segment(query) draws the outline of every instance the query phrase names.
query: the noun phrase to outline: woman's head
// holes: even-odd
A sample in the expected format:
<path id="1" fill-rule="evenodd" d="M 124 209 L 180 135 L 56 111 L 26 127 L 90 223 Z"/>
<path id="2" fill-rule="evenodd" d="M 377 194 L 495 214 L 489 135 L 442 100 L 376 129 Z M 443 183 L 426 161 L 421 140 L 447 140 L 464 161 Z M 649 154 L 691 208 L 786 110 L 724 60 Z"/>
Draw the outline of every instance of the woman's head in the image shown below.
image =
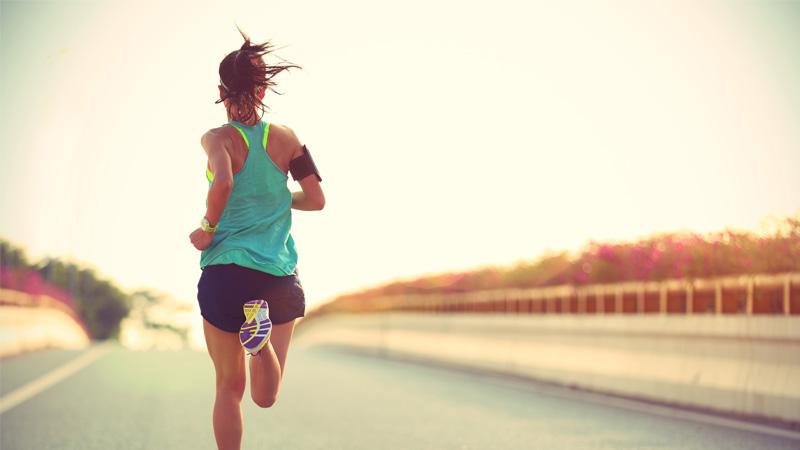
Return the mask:
<path id="1" fill-rule="evenodd" d="M 272 53 L 274 48 L 269 41 L 261 44 L 252 44 L 249 37 L 239 30 L 245 40 L 241 48 L 228 54 L 219 65 L 220 87 L 220 98 L 216 103 L 224 102 L 231 115 L 238 121 L 247 122 L 260 119 L 267 107 L 262 101 L 267 89 L 279 93 L 273 88 L 278 84 L 272 79 L 278 74 L 287 69 L 301 67 L 287 62 L 280 62 L 274 65 L 266 64 L 263 57 Z"/>

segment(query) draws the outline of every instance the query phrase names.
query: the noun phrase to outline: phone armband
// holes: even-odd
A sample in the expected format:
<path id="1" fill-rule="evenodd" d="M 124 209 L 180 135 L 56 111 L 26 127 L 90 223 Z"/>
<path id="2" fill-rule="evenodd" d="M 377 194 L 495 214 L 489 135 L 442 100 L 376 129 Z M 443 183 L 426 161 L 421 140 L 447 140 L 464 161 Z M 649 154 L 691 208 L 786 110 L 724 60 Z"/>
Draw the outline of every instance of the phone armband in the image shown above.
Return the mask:
<path id="1" fill-rule="evenodd" d="M 318 181 L 322 181 L 322 179 L 307 147 L 304 145 L 302 155 L 290 161 L 289 170 L 294 180 L 299 181 L 313 174 L 317 177 Z"/>

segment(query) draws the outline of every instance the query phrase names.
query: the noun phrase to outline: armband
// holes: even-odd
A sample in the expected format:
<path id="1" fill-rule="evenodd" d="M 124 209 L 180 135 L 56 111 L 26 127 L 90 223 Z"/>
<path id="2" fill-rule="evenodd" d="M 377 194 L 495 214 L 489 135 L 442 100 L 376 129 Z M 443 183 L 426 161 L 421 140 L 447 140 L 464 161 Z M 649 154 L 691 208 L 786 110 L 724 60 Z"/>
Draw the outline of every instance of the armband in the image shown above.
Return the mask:
<path id="1" fill-rule="evenodd" d="M 307 147 L 304 145 L 302 155 L 290 161 L 289 170 L 294 180 L 298 181 L 310 175 L 315 175 L 318 181 L 322 181 L 322 179 Z"/>

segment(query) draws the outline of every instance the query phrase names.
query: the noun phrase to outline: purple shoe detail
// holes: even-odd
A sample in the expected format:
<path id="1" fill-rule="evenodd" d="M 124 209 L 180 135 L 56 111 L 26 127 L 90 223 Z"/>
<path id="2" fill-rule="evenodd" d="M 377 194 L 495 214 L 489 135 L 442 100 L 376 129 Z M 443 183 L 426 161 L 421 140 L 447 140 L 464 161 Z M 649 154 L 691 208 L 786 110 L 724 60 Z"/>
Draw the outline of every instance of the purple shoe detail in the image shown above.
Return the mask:
<path id="1" fill-rule="evenodd" d="M 260 299 L 246 302 L 243 307 L 245 316 L 245 321 L 241 326 L 239 335 L 241 344 L 246 351 L 252 355 L 257 354 L 267 343 L 271 334 L 272 323 L 268 316 L 269 311 L 267 301 Z"/>

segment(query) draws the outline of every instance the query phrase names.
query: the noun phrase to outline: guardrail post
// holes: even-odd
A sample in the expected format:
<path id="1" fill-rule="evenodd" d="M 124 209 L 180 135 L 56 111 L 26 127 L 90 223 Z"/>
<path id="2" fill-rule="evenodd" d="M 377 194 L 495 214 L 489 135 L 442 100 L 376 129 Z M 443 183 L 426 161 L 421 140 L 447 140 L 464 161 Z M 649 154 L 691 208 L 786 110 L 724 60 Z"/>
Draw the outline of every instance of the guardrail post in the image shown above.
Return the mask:
<path id="1" fill-rule="evenodd" d="M 621 314 L 624 312 L 623 301 L 623 292 L 621 287 L 617 287 L 616 291 L 615 292 L 615 313 L 617 314 Z"/>
<path id="2" fill-rule="evenodd" d="M 686 314 L 689 315 L 693 314 L 694 303 L 693 288 L 693 283 L 688 283 L 686 287 Z"/>
<path id="3" fill-rule="evenodd" d="M 595 292 L 595 298 L 596 308 L 597 314 L 605 314 L 605 310 L 604 293 L 602 292 L 602 288 L 598 287 Z"/>
<path id="4" fill-rule="evenodd" d="M 645 314 L 645 307 L 644 303 L 645 299 L 645 287 L 644 283 L 640 283 L 637 292 L 637 299 L 636 312 L 639 314 Z"/>
<path id="5" fill-rule="evenodd" d="M 754 278 L 750 277 L 747 282 L 747 286 L 746 309 L 746 315 L 753 315 L 754 291 Z"/>
<path id="6" fill-rule="evenodd" d="M 667 310 L 667 296 L 668 292 L 666 283 L 662 282 L 660 286 L 659 307 L 659 314 L 666 314 Z"/>
<path id="7" fill-rule="evenodd" d="M 722 314 L 722 288 L 721 283 L 718 279 L 715 283 L 715 314 Z"/>
<path id="8" fill-rule="evenodd" d="M 571 314 L 577 314 L 578 307 L 577 302 L 577 293 L 574 287 L 570 287 L 567 292 L 567 304 L 568 312 Z M 576 310 L 572 312 L 572 299 L 575 298 L 576 300 Z"/>
<path id="9" fill-rule="evenodd" d="M 790 308 L 790 304 L 791 280 L 790 275 L 787 275 L 784 281 L 783 310 L 784 315 L 788 315 L 791 314 Z"/>
<path id="10" fill-rule="evenodd" d="M 577 294 L 578 308 L 578 314 L 585 314 L 586 312 L 586 296 L 584 291 L 583 290 L 579 290 Z"/>

